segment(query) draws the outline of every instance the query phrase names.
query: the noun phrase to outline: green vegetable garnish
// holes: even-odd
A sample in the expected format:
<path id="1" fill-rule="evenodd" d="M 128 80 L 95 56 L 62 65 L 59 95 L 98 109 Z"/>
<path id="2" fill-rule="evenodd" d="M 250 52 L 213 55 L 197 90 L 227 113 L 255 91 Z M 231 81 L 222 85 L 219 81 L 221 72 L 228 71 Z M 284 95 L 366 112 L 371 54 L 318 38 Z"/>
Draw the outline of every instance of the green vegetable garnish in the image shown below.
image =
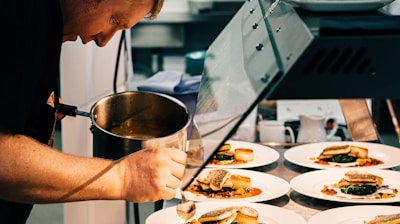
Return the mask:
<path id="1" fill-rule="evenodd" d="M 345 163 L 354 162 L 357 160 L 357 157 L 354 157 L 346 155 L 336 155 L 331 158 L 331 162 L 341 163 Z"/>
<path id="2" fill-rule="evenodd" d="M 345 186 L 341 187 L 340 189 L 342 193 L 357 195 L 366 195 L 375 193 L 378 189 L 378 186 L 367 185 L 351 184 L 353 185 Z"/>
<path id="3" fill-rule="evenodd" d="M 215 158 L 220 161 L 231 160 L 235 159 L 234 158 L 234 156 L 232 155 L 221 154 L 217 153 Z"/>

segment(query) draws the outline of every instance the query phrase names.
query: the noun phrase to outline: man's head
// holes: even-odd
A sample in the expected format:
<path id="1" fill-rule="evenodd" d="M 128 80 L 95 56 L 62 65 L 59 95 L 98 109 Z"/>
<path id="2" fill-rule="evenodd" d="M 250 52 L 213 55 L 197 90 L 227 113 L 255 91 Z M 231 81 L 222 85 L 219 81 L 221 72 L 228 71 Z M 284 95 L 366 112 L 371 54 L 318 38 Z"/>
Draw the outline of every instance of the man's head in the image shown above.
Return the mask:
<path id="1" fill-rule="evenodd" d="M 68 41 L 75 41 L 79 35 L 83 43 L 86 43 L 94 40 L 98 46 L 105 46 L 107 43 L 117 31 L 130 28 L 139 22 L 143 18 L 153 19 L 157 17 L 162 7 L 164 0 L 60 0 L 61 8 L 63 16 L 64 25 L 63 42 Z"/>
<path id="2" fill-rule="evenodd" d="M 161 10 L 164 2 L 164 0 L 154 0 L 154 2 L 153 6 L 148 15 L 147 18 L 151 19 L 155 19 L 157 17 Z"/>

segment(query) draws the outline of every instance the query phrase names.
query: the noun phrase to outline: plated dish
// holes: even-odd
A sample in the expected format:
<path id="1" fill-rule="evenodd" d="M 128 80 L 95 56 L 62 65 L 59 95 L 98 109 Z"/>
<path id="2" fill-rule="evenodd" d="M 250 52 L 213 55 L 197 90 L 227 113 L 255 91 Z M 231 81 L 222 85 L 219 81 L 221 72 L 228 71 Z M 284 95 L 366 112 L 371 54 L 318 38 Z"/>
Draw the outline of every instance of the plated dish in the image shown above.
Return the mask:
<path id="1" fill-rule="evenodd" d="M 193 186 L 197 184 L 197 178 L 201 177 L 213 170 L 220 170 L 215 168 L 205 168 L 199 175 L 194 182 L 189 187 L 185 192 L 185 195 L 188 200 L 197 201 L 225 201 L 233 203 L 238 202 L 258 202 L 271 200 L 282 196 L 289 192 L 290 186 L 288 182 L 283 179 L 270 174 L 255 171 L 240 169 L 224 169 L 232 175 L 242 176 L 250 179 L 247 183 L 251 184 L 255 194 L 250 193 L 250 194 L 245 193 L 244 196 L 234 197 L 226 197 L 227 192 L 221 196 L 216 194 L 211 197 L 193 190 L 197 188 Z M 238 192 L 239 194 L 242 192 Z"/>
<path id="2" fill-rule="evenodd" d="M 260 144 L 241 141 L 230 140 L 226 142 L 226 143 L 230 144 L 232 149 L 241 148 L 245 148 L 252 149 L 254 153 L 254 160 L 243 163 L 227 164 L 220 165 L 216 164 L 208 164 L 207 167 L 212 168 L 250 168 L 262 166 L 270 164 L 277 161 L 279 158 L 279 153 L 274 149 Z"/>
<path id="3" fill-rule="evenodd" d="M 247 206 L 253 208 L 257 210 L 259 214 L 259 223 L 287 224 L 289 223 L 304 224 L 308 223 L 301 216 L 296 213 L 280 207 L 264 204 L 257 203 L 237 202 L 233 203 L 229 202 L 197 202 L 196 205 L 196 212 L 193 219 L 197 219 L 203 214 L 217 208 L 229 206 Z M 175 206 L 160 210 L 148 216 L 145 222 L 147 224 L 157 224 L 164 223 L 167 219 L 169 223 L 182 223 L 182 220 L 177 216 L 176 211 L 176 206 Z"/>
<path id="4" fill-rule="evenodd" d="M 340 164 L 332 162 L 325 164 L 316 163 L 315 160 L 326 147 L 336 145 L 343 145 L 347 144 L 367 148 L 369 157 L 382 161 L 383 163 L 375 165 L 369 166 L 371 168 L 379 168 L 381 169 L 392 168 L 400 165 L 400 160 L 396 158 L 400 158 L 400 149 L 395 147 L 382 144 L 375 143 L 361 142 L 321 142 L 315 143 L 301 145 L 293 147 L 287 150 L 284 154 L 284 158 L 290 162 L 298 165 L 310 168 L 319 169 L 340 168 L 353 167 L 357 165 L 356 163 L 340 163 Z"/>
<path id="5" fill-rule="evenodd" d="M 358 203 L 362 204 L 375 203 L 392 203 L 400 201 L 400 195 L 397 190 L 400 190 L 400 172 L 390 170 L 374 169 L 364 169 L 344 168 L 342 169 L 338 169 L 320 170 L 308 172 L 295 177 L 290 182 L 291 188 L 299 193 L 307 196 L 324 200 L 349 203 Z M 352 186 L 348 184 L 344 188 L 347 193 L 343 193 L 342 186 L 338 186 L 338 184 L 343 184 L 342 180 L 346 179 L 348 172 L 356 172 L 366 173 L 378 176 L 377 180 L 378 184 L 382 186 L 382 188 L 378 188 L 377 192 L 360 195 L 350 194 L 353 189 L 345 188 Z M 349 183 L 352 181 L 347 179 Z M 332 194 L 329 194 L 330 190 Z"/>
<path id="6" fill-rule="evenodd" d="M 395 0 L 284 0 L 287 2 L 296 7 L 311 11 L 321 12 L 344 11 L 369 11 L 376 10 L 394 1 Z"/>
<path id="7" fill-rule="evenodd" d="M 362 224 L 366 221 L 372 220 L 375 216 L 379 215 L 383 215 L 397 213 L 400 211 L 400 206 L 378 205 L 356 205 L 354 206 L 348 206 L 335 208 L 323 211 L 313 216 L 309 219 L 308 224 L 322 224 L 320 223 L 329 224 Z"/>

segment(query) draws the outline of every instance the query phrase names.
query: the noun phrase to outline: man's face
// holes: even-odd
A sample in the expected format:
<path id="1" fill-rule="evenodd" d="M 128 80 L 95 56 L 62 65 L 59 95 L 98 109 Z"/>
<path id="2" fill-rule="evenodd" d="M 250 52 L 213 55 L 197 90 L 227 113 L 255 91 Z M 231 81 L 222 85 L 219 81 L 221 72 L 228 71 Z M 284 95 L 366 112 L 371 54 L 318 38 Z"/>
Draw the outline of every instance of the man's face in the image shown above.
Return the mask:
<path id="1" fill-rule="evenodd" d="M 149 13 L 153 4 L 153 0 L 105 0 L 101 1 L 97 0 L 62 0 L 61 4 L 64 22 L 64 27 L 63 42 L 68 41 L 75 41 L 79 35 L 84 44 L 94 40 L 98 46 L 102 47 L 106 45 L 116 32 L 123 29 L 127 29 L 133 26 Z"/>

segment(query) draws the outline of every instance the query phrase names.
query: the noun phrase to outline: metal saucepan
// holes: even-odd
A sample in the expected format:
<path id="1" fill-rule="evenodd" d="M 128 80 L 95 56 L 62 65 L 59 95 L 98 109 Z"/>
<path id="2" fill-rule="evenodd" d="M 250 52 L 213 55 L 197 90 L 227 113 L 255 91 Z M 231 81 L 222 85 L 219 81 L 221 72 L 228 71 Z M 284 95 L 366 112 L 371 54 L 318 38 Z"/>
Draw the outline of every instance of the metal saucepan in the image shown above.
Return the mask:
<path id="1" fill-rule="evenodd" d="M 170 147 L 182 149 L 186 149 L 187 135 L 187 130 L 191 120 L 189 111 L 184 103 L 170 96 L 157 93 L 141 91 L 128 91 L 107 96 L 97 101 L 91 108 L 90 113 L 79 111 L 76 107 L 68 105 L 60 105 L 58 112 L 67 115 L 73 116 L 80 115 L 90 117 L 92 124 L 91 130 L 93 134 L 93 156 L 98 157 L 112 159 L 117 159 L 126 155 L 144 148 L 157 147 Z"/>

